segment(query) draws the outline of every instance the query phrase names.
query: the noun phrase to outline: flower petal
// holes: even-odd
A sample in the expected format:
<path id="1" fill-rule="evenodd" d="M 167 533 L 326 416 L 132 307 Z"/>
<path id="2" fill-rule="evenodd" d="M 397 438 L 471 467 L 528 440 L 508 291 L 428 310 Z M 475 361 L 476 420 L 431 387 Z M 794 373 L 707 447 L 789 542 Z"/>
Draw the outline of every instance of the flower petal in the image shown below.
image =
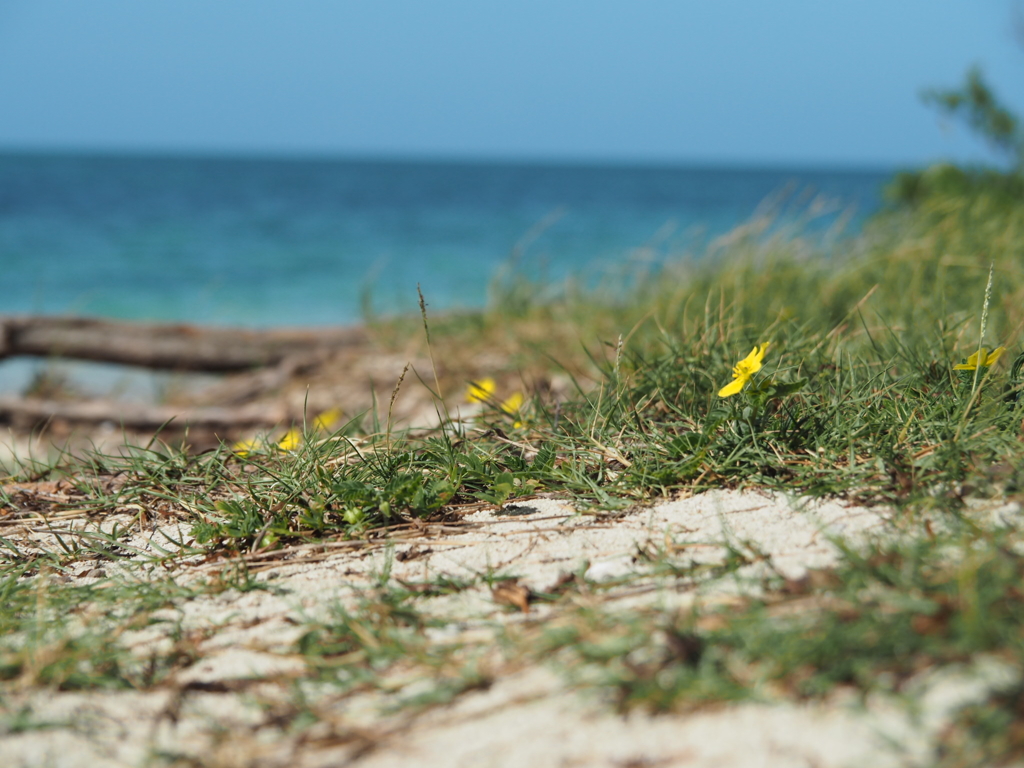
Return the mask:
<path id="1" fill-rule="evenodd" d="M 718 396 L 723 398 L 732 396 L 740 392 L 749 379 L 749 376 L 742 376 L 736 378 L 731 382 L 725 386 L 718 392 Z"/>
<path id="2" fill-rule="evenodd" d="M 760 360 L 759 355 L 759 347 L 755 345 L 750 353 L 742 360 L 737 363 L 737 367 L 751 367 L 755 365 L 759 365 Z"/>
<path id="3" fill-rule="evenodd" d="M 302 434 L 297 428 L 292 428 L 286 432 L 284 436 L 279 440 L 277 445 L 281 450 L 288 451 L 295 451 L 302 443 Z"/>
<path id="4" fill-rule="evenodd" d="M 484 403 L 491 399 L 496 389 L 496 384 L 493 378 L 488 377 L 476 381 L 472 381 L 467 389 L 465 397 L 466 401 L 472 403 L 477 402 Z"/>
<path id="5" fill-rule="evenodd" d="M 326 431 L 335 427 L 342 419 L 344 414 L 341 408 L 332 408 L 318 415 L 313 421 L 313 428 L 322 431 Z"/>
<path id="6" fill-rule="evenodd" d="M 988 356 L 985 361 L 984 365 L 989 366 L 993 365 L 1000 357 L 1005 351 L 1005 346 L 1000 346 L 992 351 Z"/>
<path id="7" fill-rule="evenodd" d="M 766 351 L 772 342 L 765 342 L 758 347 L 754 347 L 757 353 L 756 359 L 758 364 L 758 368 L 760 368 L 760 364 L 764 357 Z"/>
<path id="8" fill-rule="evenodd" d="M 515 392 L 499 404 L 500 409 L 507 414 L 512 415 L 520 410 L 524 402 L 524 395 L 520 392 Z"/>
<path id="9" fill-rule="evenodd" d="M 254 437 L 253 439 L 239 440 L 232 445 L 232 451 L 243 458 L 260 449 L 262 441 Z"/>

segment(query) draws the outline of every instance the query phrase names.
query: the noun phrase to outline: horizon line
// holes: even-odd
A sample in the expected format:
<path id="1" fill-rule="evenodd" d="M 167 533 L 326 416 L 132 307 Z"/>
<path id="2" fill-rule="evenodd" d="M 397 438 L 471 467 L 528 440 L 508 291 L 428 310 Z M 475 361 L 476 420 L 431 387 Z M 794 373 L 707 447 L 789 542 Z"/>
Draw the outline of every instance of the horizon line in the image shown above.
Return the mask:
<path id="1" fill-rule="evenodd" d="M 939 159 L 920 163 L 883 161 L 755 159 L 656 157 L 492 153 L 400 152 L 349 150 L 297 150 L 242 148 L 236 149 L 208 148 L 8 145 L 0 144 L 0 157 L 44 156 L 105 159 L 216 160 L 256 160 L 274 162 L 317 162 L 398 163 L 432 165 L 470 165 L 645 169 L 688 169 L 764 171 L 780 170 L 865 172 L 892 173 L 900 170 L 922 168 L 937 162 L 953 162 Z"/>

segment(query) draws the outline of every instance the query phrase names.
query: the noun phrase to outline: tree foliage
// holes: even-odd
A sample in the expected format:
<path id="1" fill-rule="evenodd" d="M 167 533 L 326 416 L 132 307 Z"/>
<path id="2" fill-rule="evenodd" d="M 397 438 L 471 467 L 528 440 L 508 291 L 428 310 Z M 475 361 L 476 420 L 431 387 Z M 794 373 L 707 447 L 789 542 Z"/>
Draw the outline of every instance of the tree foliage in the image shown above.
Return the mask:
<path id="1" fill-rule="evenodd" d="M 951 116 L 963 119 L 974 132 L 986 140 L 993 149 L 1013 160 L 1019 170 L 1024 162 L 1024 140 L 1022 136 L 1019 118 L 1000 102 L 986 82 L 979 68 L 975 66 L 968 70 L 964 84 L 958 89 L 943 90 L 929 89 L 922 96 L 924 102 Z"/>
<path id="2" fill-rule="evenodd" d="M 919 171 L 911 171 L 898 173 L 886 190 L 888 199 L 899 207 L 918 207 L 927 202 L 950 197 L 985 198 L 1000 205 L 1018 205 L 1024 198 L 1024 133 L 1018 116 L 1000 102 L 978 67 L 972 67 L 966 74 L 963 84 L 956 89 L 929 89 L 922 94 L 923 101 L 948 116 L 962 120 L 998 154 L 1010 162 L 1010 168 L 965 167 L 949 163 L 939 163 Z"/>

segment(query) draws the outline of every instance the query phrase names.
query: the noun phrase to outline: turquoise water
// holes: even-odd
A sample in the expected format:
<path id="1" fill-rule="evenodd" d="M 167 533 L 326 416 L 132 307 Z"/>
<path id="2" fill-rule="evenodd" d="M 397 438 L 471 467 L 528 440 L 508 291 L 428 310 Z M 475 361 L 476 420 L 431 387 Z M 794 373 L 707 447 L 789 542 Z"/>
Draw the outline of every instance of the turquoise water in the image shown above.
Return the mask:
<path id="1" fill-rule="evenodd" d="M 789 189 L 786 215 L 798 216 L 816 194 L 854 212 L 853 227 L 880 204 L 880 188 L 892 171 L 649 167 L 347 160 L 0 155 L 0 263 L 5 285 L 0 313 L 71 313 L 126 318 L 259 326 L 349 323 L 361 319 L 364 296 L 371 295 L 375 312 L 415 311 L 419 282 L 432 309 L 483 304 L 491 275 L 517 249 L 523 269 L 552 277 L 624 263 L 642 246 L 654 261 L 680 254 L 748 219 L 767 198 Z M 820 217 L 814 226 L 826 227 L 839 213 Z"/>

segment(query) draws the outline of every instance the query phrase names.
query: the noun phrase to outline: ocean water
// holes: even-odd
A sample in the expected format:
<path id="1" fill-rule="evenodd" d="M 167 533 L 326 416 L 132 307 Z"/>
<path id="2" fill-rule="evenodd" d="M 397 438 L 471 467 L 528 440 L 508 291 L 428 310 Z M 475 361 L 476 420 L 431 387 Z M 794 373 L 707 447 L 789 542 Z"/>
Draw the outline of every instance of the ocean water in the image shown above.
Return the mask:
<path id="1" fill-rule="evenodd" d="M 4 284 L 0 313 L 55 313 L 249 326 L 316 325 L 359 322 L 370 298 L 374 313 L 415 312 L 419 283 L 432 310 L 483 305 L 492 275 L 514 253 L 519 269 L 553 278 L 608 268 L 638 256 L 656 260 L 701 250 L 699 244 L 748 220 L 768 199 L 782 200 L 782 217 L 803 217 L 814 200 L 827 202 L 827 212 L 809 226 L 825 229 L 843 212 L 852 213 L 850 232 L 881 204 L 880 190 L 892 171 L 651 167 L 347 160 L 27 155 L 0 155 L 0 266 Z"/>

